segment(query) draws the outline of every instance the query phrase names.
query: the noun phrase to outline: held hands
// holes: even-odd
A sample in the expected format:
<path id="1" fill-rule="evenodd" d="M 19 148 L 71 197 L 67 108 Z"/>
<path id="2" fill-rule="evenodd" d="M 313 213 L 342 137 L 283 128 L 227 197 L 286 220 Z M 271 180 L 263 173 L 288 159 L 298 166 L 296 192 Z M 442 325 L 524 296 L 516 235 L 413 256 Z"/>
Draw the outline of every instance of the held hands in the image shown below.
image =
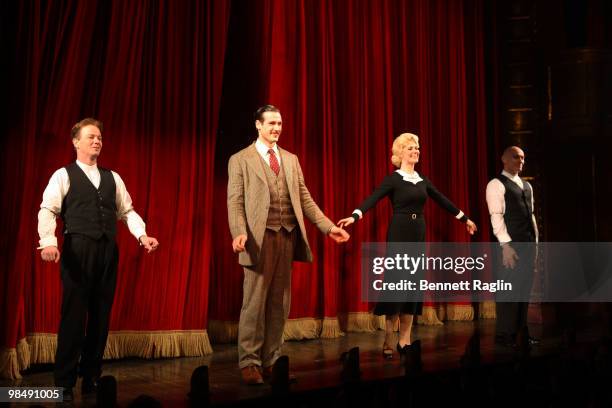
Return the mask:
<path id="1" fill-rule="evenodd" d="M 502 246 L 502 260 L 503 266 L 507 268 L 512 269 L 516 266 L 516 262 L 519 258 L 515 250 L 507 243 Z"/>
<path id="2" fill-rule="evenodd" d="M 147 253 L 154 251 L 158 248 L 159 244 L 156 238 L 144 235 L 139 238 L 139 240 L 141 244 L 147 251 Z"/>
<path id="3" fill-rule="evenodd" d="M 472 235 L 477 231 L 477 227 L 475 223 L 472 221 L 468 219 L 466 223 L 466 228 L 469 234 Z"/>
<path id="4" fill-rule="evenodd" d="M 247 239 L 247 235 L 245 234 L 241 234 L 234 238 L 232 242 L 232 248 L 234 253 L 239 253 L 244 251 L 245 250 L 245 246 Z"/>
<path id="5" fill-rule="evenodd" d="M 355 221 L 353 217 L 349 217 L 339 220 L 337 223 L 338 226 L 342 228 L 345 228 L 349 226 L 355 222 Z"/>
<path id="6" fill-rule="evenodd" d="M 334 226 L 330 229 L 330 230 L 328 234 L 336 243 L 343 243 L 349 240 L 350 236 L 344 229 Z"/>
<path id="7" fill-rule="evenodd" d="M 56 246 L 49 246 L 44 248 L 43 248 L 41 252 L 41 257 L 43 261 L 49 262 L 53 262 L 58 263 L 60 259 L 60 252 Z"/>

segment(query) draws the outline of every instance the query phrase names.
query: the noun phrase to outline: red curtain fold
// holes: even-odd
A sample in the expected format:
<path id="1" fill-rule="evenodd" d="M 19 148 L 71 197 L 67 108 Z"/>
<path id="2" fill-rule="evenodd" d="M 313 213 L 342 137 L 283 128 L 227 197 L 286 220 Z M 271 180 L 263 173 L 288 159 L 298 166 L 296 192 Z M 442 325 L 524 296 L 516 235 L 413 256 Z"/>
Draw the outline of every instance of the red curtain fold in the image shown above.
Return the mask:
<path id="1" fill-rule="evenodd" d="M 125 182 L 136 209 L 147 223 L 147 232 L 160 240 L 161 250 L 147 256 L 125 227 L 120 227 L 118 237 L 120 260 L 116 297 L 111 320 L 111 331 L 204 330 L 207 324 L 213 213 L 205 210 L 213 198 L 214 158 L 230 1 L 182 2 L 163 1 L 155 2 L 49 2 L 27 1 L 18 5 L 13 84 L 10 88 L 16 114 L 7 128 L 8 140 L 3 156 L 2 188 L 4 213 L 11 214 L 2 220 L 4 233 L 2 254 L 3 278 L 1 347 L 14 348 L 18 340 L 31 333 L 56 333 L 59 318 L 61 289 L 58 264 L 43 264 L 36 248 L 38 240 L 36 216 L 44 189 L 53 171 L 75 159 L 70 139 L 70 127 L 82 117 L 93 116 L 105 122 L 104 146 L 98 165 L 116 170 Z"/>

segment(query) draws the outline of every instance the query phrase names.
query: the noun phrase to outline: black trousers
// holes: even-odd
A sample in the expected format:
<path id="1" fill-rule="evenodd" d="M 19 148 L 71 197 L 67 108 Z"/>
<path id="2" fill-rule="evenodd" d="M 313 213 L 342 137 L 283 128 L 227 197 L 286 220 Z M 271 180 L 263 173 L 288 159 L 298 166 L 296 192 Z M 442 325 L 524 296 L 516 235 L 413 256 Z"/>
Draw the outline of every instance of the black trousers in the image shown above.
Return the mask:
<path id="1" fill-rule="evenodd" d="M 76 384 L 77 373 L 84 377 L 98 377 L 101 373 L 101 364 L 108 334 L 110 314 L 114 297 L 117 276 L 118 258 L 118 249 L 115 240 L 104 237 L 97 240 L 81 235 L 65 235 L 63 250 L 61 257 L 61 277 L 63 290 L 60 327 L 58 333 L 58 343 L 55 364 L 54 378 L 56 386 L 72 387 Z"/>
<path id="2" fill-rule="evenodd" d="M 511 242 L 510 244 L 515 250 L 519 258 L 514 269 L 510 269 L 500 266 L 496 274 L 496 278 L 513 284 L 513 293 L 504 294 L 498 292 L 496 298 L 497 302 L 496 307 L 496 336 L 509 336 L 514 337 L 522 327 L 527 325 L 528 310 L 529 302 L 525 301 L 529 298 L 533 284 L 536 248 L 535 247 L 535 242 L 519 242 L 515 243 Z M 499 257 L 501 263 L 501 254 Z"/>

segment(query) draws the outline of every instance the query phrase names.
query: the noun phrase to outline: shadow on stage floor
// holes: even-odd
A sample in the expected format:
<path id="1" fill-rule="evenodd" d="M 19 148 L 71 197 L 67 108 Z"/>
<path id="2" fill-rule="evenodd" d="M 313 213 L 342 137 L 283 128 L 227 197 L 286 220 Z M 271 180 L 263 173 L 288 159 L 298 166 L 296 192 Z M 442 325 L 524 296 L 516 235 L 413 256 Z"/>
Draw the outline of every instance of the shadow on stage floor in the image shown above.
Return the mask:
<path id="1" fill-rule="evenodd" d="M 494 344 L 494 321 L 448 322 L 442 326 L 414 326 L 413 338 L 422 342 L 422 369 L 406 375 L 406 369 L 396 352 L 393 360 L 384 360 L 381 351 L 384 333 L 349 333 L 339 338 L 286 342 L 282 352 L 289 357 L 291 370 L 297 377 L 297 383 L 291 384 L 289 395 L 273 396 L 271 385 L 247 386 L 242 384 L 237 366 L 237 352 L 235 344 L 214 344 L 214 354 L 205 357 L 152 360 L 130 359 L 106 362 L 104 366 L 104 375 L 113 375 L 117 381 L 117 399 L 119 406 L 127 407 L 140 394 L 150 395 L 166 406 L 187 406 L 191 375 L 195 368 L 205 364 L 209 367 L 210 405 L 261 406 L 262 401 L 281 403 L 286 406 L 316 407 L 333 406 L 419 406 L 450 402 L 459 407 L 462 398 L 475 405 L 493 403 L 498 406 L 519 402 L 520 392 L 530 387 L 525 381 L 531 381 L 530 397 L 538 399 L 540 394 L 545 406 L 555 388 L 563 395 L 563 382 L 571 379 L 556 378 L 554 373 L 564 369 L 562 357 L 568 353 L 566 344 L 560 336 L 543 336 L 541 345 L 532 347 L 528 356 L 522 355 L 515 349 Z M 342 377 L 342 366 L 339 356 L 353 347 L 359 347 L 361 379 L 350 389 Z M 49 386 L 53 385 L 51 367 L 38 367 L 25 373 L 22 380 L 12 383 L 4 381 L 2 386 Z M 461 363 L 468 343 L 477 328 L 480 335 L 479 355 Z M 95 396 L 83 398 L 76 387 L 74 406 L 95 406 Z M 581 335 L 577 343 L 592 344 L 597 342 L 596 336 Z M 532 335 L 540 338 L 543 334 L 537 325 L 529 328 Z M 498 380 L 505 384 L 502 388 L 495 384 Z M 582 361 L 589 357 L 582 354 Z M 530 379 L 537 375 L 535 383 Z"/>

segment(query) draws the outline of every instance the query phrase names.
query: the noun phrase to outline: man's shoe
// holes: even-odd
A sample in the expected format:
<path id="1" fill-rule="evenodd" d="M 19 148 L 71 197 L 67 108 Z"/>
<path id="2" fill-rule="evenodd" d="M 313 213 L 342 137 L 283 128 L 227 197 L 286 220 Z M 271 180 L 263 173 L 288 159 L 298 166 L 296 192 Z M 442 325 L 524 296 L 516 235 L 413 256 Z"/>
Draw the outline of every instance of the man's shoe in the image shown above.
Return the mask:
<path id="1" fill-rule="evenodd" d="M 74 399 L 73 391 L 72 387 L 63 387 L 63 402 L 72 402 Z"/>
<path id="2" fill-rule="evenodd" d="M 241 369 L 241 374 L 243 382 L 248 385 L 258 385 L 265 384 L 259 370 L 260 368 L 255 365 L 250 365 Z"/>
<path id="3" fill-rule="evenodd" d="M 98 378 L 90 377 L 83 377 L 81 387 L 81 394 L 84 395 L 93 394 L 97 392 L 98 386 Z"/>

